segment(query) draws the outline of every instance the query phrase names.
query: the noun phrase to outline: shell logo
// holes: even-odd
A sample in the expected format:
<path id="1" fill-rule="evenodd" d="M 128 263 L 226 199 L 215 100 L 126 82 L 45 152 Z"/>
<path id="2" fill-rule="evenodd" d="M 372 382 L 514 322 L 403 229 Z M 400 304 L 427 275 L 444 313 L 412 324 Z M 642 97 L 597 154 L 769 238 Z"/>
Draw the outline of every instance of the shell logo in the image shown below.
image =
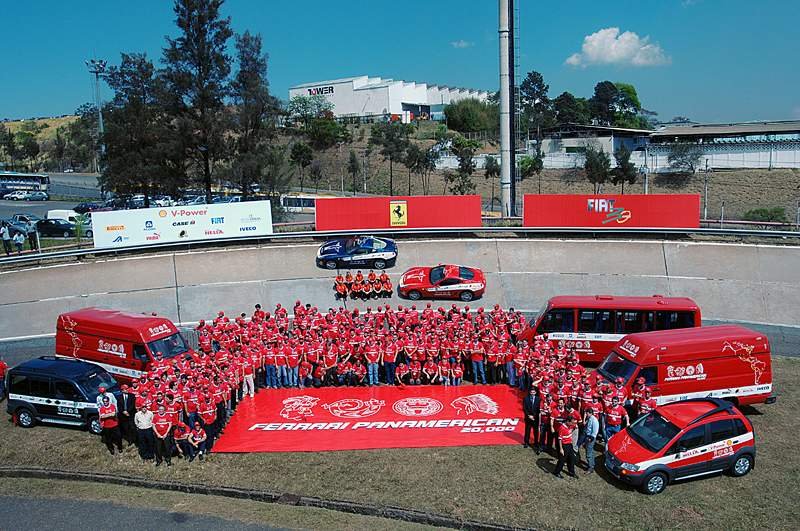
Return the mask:
<path id="1" fill-rule="evenodd" d="M 167 216 L 167 211 L 165 210 L 160 210 L 158 213 L 159 217 L 164 218 Z"/>

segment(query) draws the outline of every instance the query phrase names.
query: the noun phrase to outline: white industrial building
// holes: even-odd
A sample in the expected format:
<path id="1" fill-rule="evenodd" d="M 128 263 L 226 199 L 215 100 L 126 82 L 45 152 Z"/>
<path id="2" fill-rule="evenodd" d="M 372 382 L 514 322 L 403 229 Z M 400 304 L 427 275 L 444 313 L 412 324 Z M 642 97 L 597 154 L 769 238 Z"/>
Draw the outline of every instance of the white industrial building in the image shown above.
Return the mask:
<path id="1" fill-rule="evenodd" d="M 445 106 L 463 99 L 472 98 L 484 101 L 490 96 L 488 91 L 469 89 L 367 76 L 360 76 L 347 78 L 306 83 L 294 86 L 289 89 L 289 99 L 298 96 L 322 95 L 333 104 L 333 112 L 336 117 L 342 119 L 350 118 L 360 121 L 371 121 L 388 118 L 408 120 L 418 117 L 424 119 L 443 119 L 442 114 Z"/>

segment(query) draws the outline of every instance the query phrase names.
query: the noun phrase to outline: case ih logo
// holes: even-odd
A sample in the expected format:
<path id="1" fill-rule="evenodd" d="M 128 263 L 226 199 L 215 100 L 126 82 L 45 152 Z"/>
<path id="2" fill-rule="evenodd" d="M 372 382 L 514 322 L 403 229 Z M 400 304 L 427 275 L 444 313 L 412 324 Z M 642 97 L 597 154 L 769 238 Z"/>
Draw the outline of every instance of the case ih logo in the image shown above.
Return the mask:
<path id="1" fill-rule="evenodd" d="M 615 207 L 616 199 L 597 199 L 591 198 L 587 200 L 587 212 L 605 213 L 607 217 L 601 222 L 604 224 L 615 222 L 619 224 L 623 224 L 630 220 L 632 216 L 631 212 L 621 207 Z"/>
<path id="2" fill-rule="evenodd" d="M 334 86 L 324 86 L 322 87 L 318 87 L 308 88 L 307 91 L 309 96 L 322 95 L 334 94 Z"/>
<path id="3" fill-rule="evenodd" d="M 152 336 L 150 337 L 155 336 L 170 331 L 170 327 L 166 324 L 164 324 L 154 327 L 148 328 L 148 333 Z"/>

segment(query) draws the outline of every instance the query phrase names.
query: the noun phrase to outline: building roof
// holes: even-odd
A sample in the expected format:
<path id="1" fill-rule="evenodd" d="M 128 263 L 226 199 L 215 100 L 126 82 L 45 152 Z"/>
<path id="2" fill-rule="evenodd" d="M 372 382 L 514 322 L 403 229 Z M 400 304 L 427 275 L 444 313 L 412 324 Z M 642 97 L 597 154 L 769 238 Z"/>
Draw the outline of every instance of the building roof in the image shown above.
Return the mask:
<path id="1" fill-rule="evenodd" d="M 350 77 L 330 80 L 325 80 L 295 85 L 290 87 L 290 89 L 296 89 L 300 88 L 313 87 L 321 85 L 339 84 L 349 82 L 355 81 L 355 80 L 368 77 L 369 76 L 356 76 Z"/>
<path id="2" fill-rule="evenodd" d="M 633 310 L 698 310 L 698 305 L 693 299 L 682 297 L 667 297 L 656 295 L 650 297 L 634 296 L 593 295 L 583 296 L 575 296 L 565 295 L 552 297 L 549 301 L 550 305 L 555 308 L 606 309 Z"/>
<path id="3" fill-rule="evenodd" d="M 701 136 L 748 135 L 794 133 L 800 133 L 800 119 L 791 121 L 774 121 L 715 124 L 692 124 L 668 126 L 652 133 L 651 137 Z"/>
<path id="4" fill-rule="evenodd" d="M 600 132 L 617 133 L 628 133 L 645 135 L 649 135 L 654 132 L 652 131 L 644 129 L 626 128 L 607 126 L 591 125 L 571 123 L 566 123 L 555 127 L 546 129 L 547 133 L 554 134 L 565 132 L 586 131 Z"/>

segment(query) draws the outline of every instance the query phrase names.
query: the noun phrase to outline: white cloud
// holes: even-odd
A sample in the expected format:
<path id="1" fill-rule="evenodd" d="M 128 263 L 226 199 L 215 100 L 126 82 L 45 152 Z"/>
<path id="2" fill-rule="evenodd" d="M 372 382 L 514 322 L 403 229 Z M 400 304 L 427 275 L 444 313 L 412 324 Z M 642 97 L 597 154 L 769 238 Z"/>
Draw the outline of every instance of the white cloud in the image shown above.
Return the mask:
<path id="1" fill-rule="evenodd" d="M 470 47 L 475 46 L 473 42 L 462 39 L 450 42 L 450 45 L 454 48 L 461 49 Z"/>
<path id="2" fill-rule="evenodd" d="M 617 65 L 641 67 L 669 64 L 671 60 L 657 43 L 651 43 L 648 36 L 642 37 L 631 31 L 620 33 L 620 29 L 616 27 L 610 27 L 598 31 L 585 37 L 580 52 L 572 54 L 565 61 L 567 65 L 583 67 L 593 65 Z"/>

